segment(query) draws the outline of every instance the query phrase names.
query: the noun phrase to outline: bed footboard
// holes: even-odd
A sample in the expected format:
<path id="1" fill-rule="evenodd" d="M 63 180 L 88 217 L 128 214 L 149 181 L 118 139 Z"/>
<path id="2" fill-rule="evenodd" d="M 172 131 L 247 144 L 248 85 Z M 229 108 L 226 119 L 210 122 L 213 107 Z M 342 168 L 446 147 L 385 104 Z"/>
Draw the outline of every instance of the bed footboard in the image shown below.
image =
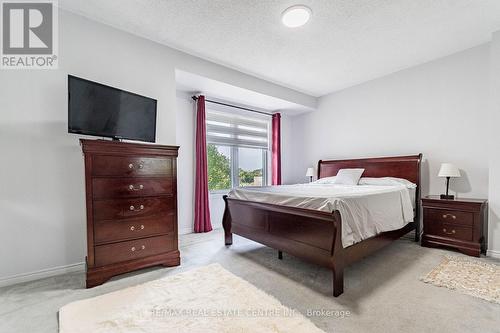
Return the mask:
<path id="1" fill-rule="evenodd" d="M 343 249 L 341 242 L 341 219 L 338 210 L 332 213 L 298 208 L 274 205 L 228 198 L 224 195 L 225 209 L 223 220 L 223 225 L 225 236 L 225 242 L 228 246 L 232 244 L 232 234 L 234 233 L 275 249 L 332 269 L 333 274 L 334 296 L 340 295 L 343 291 L 343 272 L 344 268 Z"/>

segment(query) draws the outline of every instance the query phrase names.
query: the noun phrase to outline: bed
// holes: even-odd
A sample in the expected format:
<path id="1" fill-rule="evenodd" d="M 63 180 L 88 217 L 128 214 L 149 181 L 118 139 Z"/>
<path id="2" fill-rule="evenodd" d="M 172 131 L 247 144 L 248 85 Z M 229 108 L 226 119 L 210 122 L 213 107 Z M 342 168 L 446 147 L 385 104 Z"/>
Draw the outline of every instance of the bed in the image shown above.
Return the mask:
<path id="1" fill-rule="evenodd" d="M 280 260 L 284 252 L 331 269 L 333 274 L 333 295 L 337 297 L 343 293 L 343 271 L 346 266 L 365 257 L 415 229 L 415 241 L 419 241 L 420 231 L 419 215 L 420 211 L 420 167 L 422 154 L 418 155 L 359 159 L 318 161 L 318 179 L 335 176 L 340 169 L 353 168 L 364 168 L 363 177 L 394 177 L 408 180 L 416 186 L 411 196 L 412 221 L 392 226 L 392 230 L 388 231 L 365 233 L 366 238 L 346 237 L 345 229 L 350 227 L 342 218 L 341 210 L 345 219 L 351 219 L 350 223 L 356 223 L 356 219 L 351 216 L 340 206 L 332 204 L 332 200 L 324 200 L 330 196 L 327 192 L 321 197 L 316 195 L 309 200 L 304 200 L 304 196 L 295 195 L 299 203 L 290 201 L 291 195 L 284 193 L 266 193 L 256 190 L 238 190 L 229 196 L 224 196 L 225 206 L 223 221 L 225 243 L 228 247 L 233 241 L 233 233 L 278 250 Z M 385 211 L 389 193 L 393 196 L 396 191 L 381 191 L 385 193 L 369 193 L 379 198 L 366 206 L 365 210 Z M 281 186 L 267 192 L 281 192 Z M 370 218 L 378 214 L 368 214 Z M 308 189 L 312 191 L 310 184 Z M 387 198 L 382 200 L 383 195 Z"/>

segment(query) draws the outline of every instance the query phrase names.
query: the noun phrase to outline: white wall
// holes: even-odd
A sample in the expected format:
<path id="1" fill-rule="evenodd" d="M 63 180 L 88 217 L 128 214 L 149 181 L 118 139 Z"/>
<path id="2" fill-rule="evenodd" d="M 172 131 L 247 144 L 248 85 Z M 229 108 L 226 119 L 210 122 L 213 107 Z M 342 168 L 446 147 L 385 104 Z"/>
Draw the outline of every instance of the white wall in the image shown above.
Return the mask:
<path id="1" fill-rule="evenodd" d="M 296 148 L 293 143 L 292 139 L 292 135 L 296 135 L 292 131 L 292 126 L 294 117 L 282 113 L 281 118 L 281 156 L 282 162 L 282 184 L 291 184 L 299 182 L 305 182 L 306 176 L 301 179 L 296 179 L 294 176 L 293 170 L 291 166 L 295 163 L 294 157 L 294 152 Z M 303 173 L 305 176 L 305 171 Z"/>
<path id="2" fill-rule="evenodd" d="M 499 129 L 500 121 L 500 31 L 493 34 L 490 50 L 490 62 L 491 70 L 490 74 L 491 84 L 491 102 L 489 110 L 489 114 L 486 120 L 488 123 L 487 131 L 490 136 L 486 147 L 490 153 L 489 166 L 489 245 L 488 252 L 489 254 L 500 258 L 500 133 Z"/>
<path id="3" fill-rule="evenodd" d="M 293 118 L 291 143 L 296 149 L 292 157 L 297 167 L 293 169 L 294 180 L 302 180 L 307 166 L 315 165 L 319 159 L 362 157 L 423 153 L 425 161 L 423 168 L 423 193 L 440 193 L 443 189 L 443 180 L 436 177 L 441 162 L 454 162 L 463 170 L 464 178 L 451 181 L 451 189 L 462 197 L 471 196 L 488 197 L 488 151 L 479 148 L 486 143 L 487 135 L 485 117 L 487 113 L 488 100 L 489 46 L 483 45 L 433 62 L 406 70 L 320 98 L 317 111 Z"/>
<path id="4" fill-rule="evenodd" d="M 77 136 L 67 134 L 67 74 L 73 74 L 158 99 L 158 117 L 157 142 L 163 144 L 181 143 L 179 166 L 179 214 L 181 227 L 192 219 L 188 191 L 192 183 L 192 161 L 189 156 L 190 135 L 182 129 L 176 134 L 176 124 L 191 121 L 189 114 L 184 112 L 176 122 L 176 107 L 186 107 L 176 102 L 175 68 L 179 68 L 210 77 L 244 88 L 258 91 L 275 97 L 311 105 L 315 104 L 315 98 L 203 60 L 64 11 L 59 12 L 59 70 L 3 70 L 0 74 L 0 150 L 2 154 L 0 165 L 0 200 L 1 222 L 0 243 L 5 254 L 0 261 L 0 284 L 18 281 L 29 272 L 49 271 L 31 277 L 50 275 L 54 268 L 83 263 L 86 252 L 86 233 L 83 159 Z"/>
<path id="5" fill-rule="evenodd" d="M 462 169 L 463 178 L 451 180 L 451 191 L 461 197 L 488 198 L 488 158 L 490 154 L 498 154 L 498 150 L 488 152 L 487 145 L 489 137 L 487 120 L 489 91 L 489 43 L 460 53 L 375 80 L 320 98 L 317 111 L 293 119 L 291 136 L 285 140 L 294 147 L 293 155 L 284 165 L 293 165 L 293 181 L 304 181 L 303 175 L 307 167 L 316 164 L 319 159 L 327 159 L 384 156 L 423 153 L 424 159 L 422 170 L 423 182 L 422 187 L 423 195 L 443 193 L 444 181 L 436 176 L 441 162 L 453 162 Z"/>
<path id="6" fill-rule="evenodd" d="M 176 131 L 177 143 L 180 147 L 179 152 L 177 171 L 178 183 L 178 225 L 179 233 L 184 234 L 189 233 L 193 231 L 194 197 L 194 183 L 195 171 L 194 167 L 195 149 L 195 103 L 185 94 L 179 93 L 176 99 Z"/>

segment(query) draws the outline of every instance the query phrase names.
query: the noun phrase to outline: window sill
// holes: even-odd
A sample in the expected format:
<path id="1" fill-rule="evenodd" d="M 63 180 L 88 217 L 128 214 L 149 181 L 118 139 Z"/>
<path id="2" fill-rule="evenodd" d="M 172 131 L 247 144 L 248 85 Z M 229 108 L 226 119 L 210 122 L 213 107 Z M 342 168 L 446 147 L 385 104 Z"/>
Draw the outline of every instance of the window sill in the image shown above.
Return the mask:
<path id="1" fill-rule="evenodd" d="M 225 195 L 229 193 L 230 189 L 226 189 L 228 190 L 210 190 L 209 193 L 211 195 Z"/>

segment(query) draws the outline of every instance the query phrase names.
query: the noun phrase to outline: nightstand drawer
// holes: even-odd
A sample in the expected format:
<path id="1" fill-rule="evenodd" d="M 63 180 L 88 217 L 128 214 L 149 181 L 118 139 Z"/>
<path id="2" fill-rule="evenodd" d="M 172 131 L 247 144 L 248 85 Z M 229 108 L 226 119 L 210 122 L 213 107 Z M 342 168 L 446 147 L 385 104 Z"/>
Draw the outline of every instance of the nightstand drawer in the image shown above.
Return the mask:
<path id="1" fill-rule="evenodd" d="M 428 208 L 424 208 L 424 219 L 431 222 L 437 222 L 451 224 L 455 225 L 455 224 L 467 226 L 473 226 L 474 220 L 473 213 L 461 211 L 453 210 L 440 209 Z"/>
<path id="2" fill-rule="evenodd" d="M 473 232 L 472 228 L 467 227 L 463 226 L 459 226 L 455 224 L 451 224 L 436 222 L 433 221 L 424 226 L 425 230 L 423 231 L 427 234 L 444 237 L 467 241 L 472 241 L 473 236 Z"/>

